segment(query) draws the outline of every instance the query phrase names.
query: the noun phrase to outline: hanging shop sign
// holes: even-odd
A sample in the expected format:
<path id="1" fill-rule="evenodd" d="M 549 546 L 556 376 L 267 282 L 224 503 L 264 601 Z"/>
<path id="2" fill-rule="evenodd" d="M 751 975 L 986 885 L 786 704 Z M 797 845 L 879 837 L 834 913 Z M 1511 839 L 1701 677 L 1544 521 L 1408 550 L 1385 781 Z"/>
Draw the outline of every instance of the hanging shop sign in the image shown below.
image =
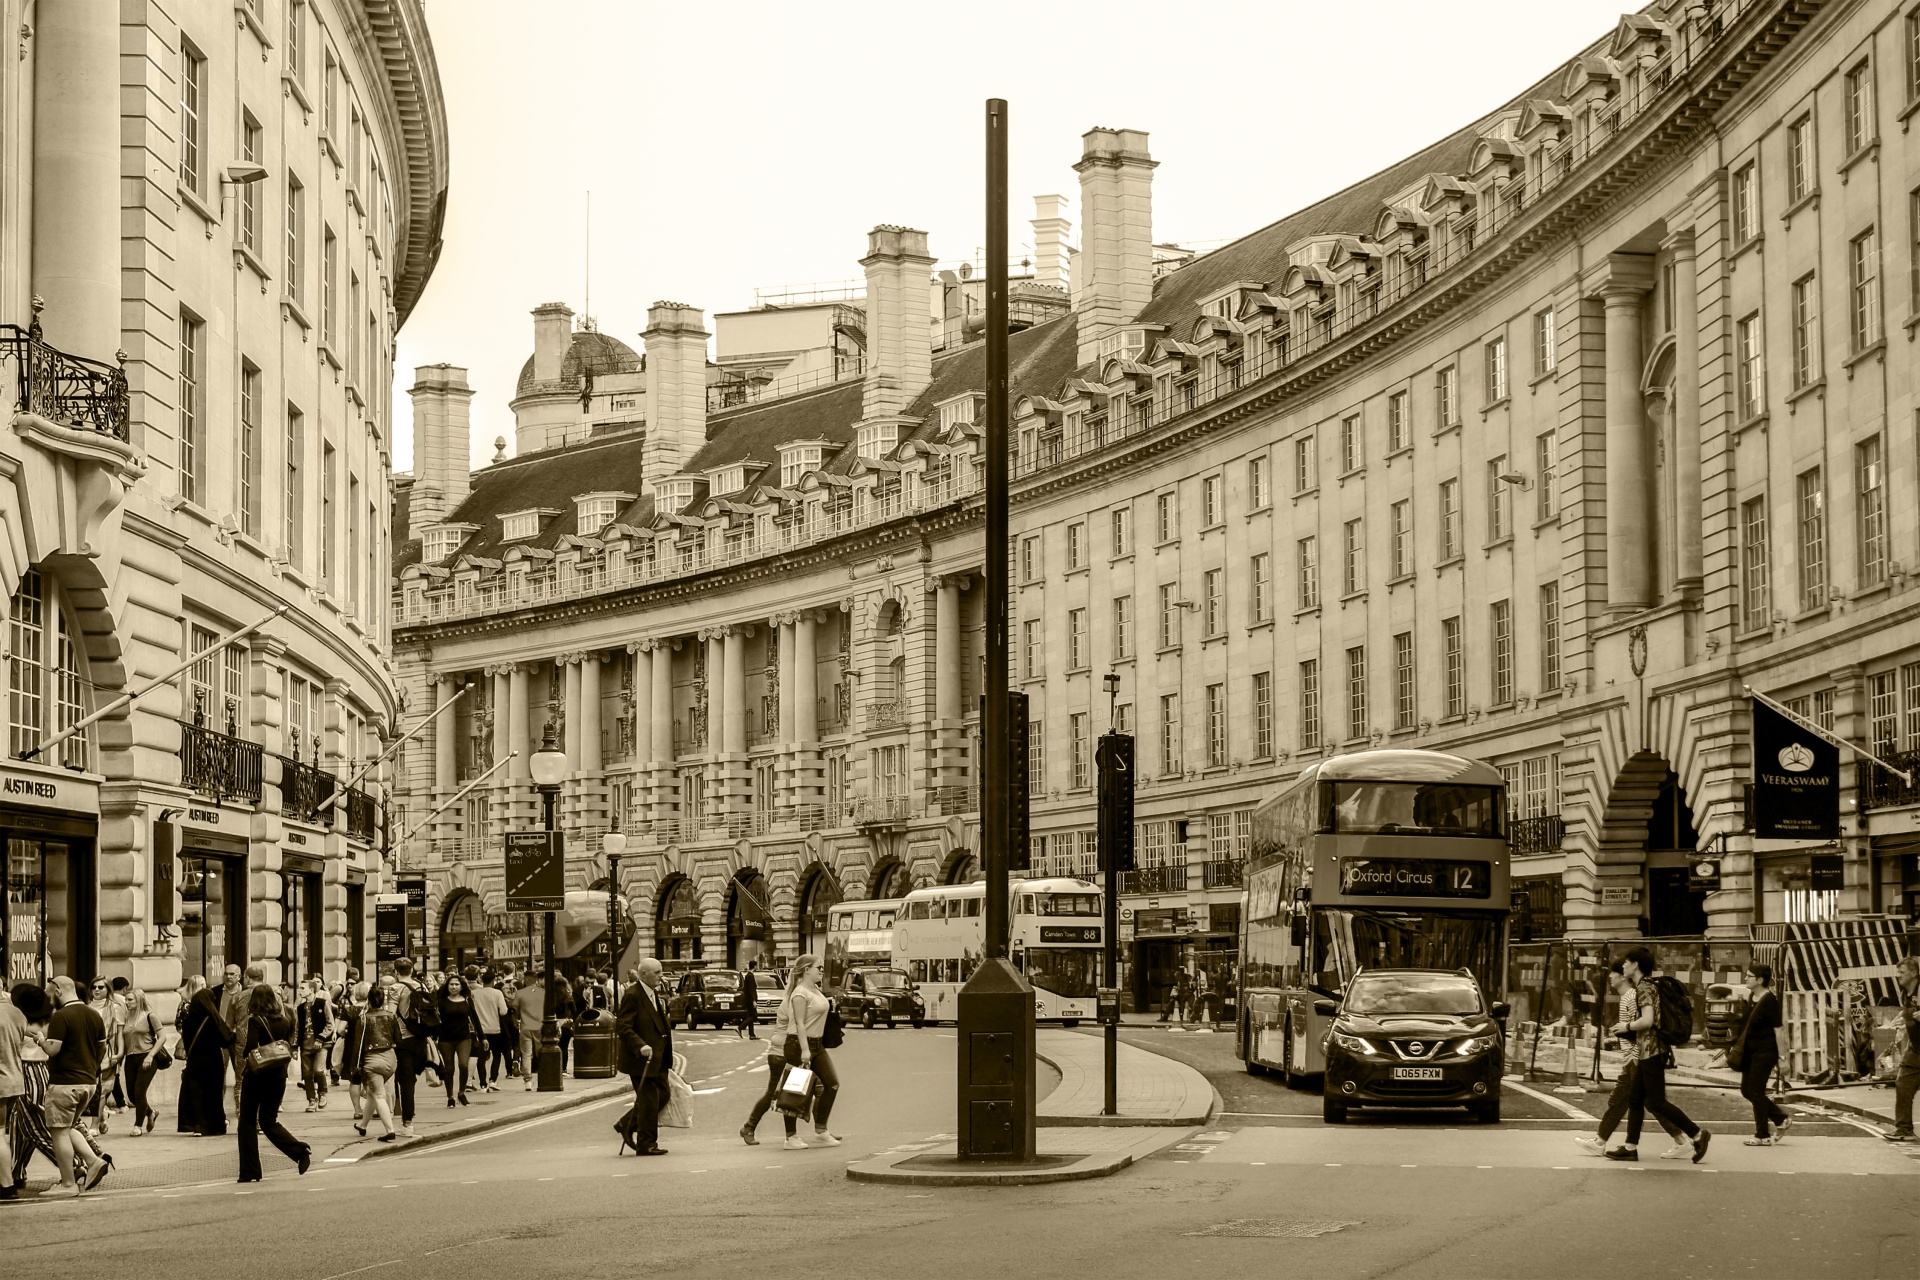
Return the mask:
<path id="1" fill-rule="evenodd" d="M 1762 839 L 1837 839 L 1839 835 L 1839 749 L 1756 698 L 1751 703 L 1754 762 L 1753 812 L 1754 834 Z"/>

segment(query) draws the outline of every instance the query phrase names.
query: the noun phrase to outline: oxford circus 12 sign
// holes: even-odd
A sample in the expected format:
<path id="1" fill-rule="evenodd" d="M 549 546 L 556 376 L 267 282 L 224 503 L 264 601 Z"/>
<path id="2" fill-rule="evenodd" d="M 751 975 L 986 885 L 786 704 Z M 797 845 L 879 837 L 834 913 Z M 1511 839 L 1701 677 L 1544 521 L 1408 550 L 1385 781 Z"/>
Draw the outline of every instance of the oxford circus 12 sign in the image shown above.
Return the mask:
<path id="1" fill-rule="evenodd" d="M 1754 834 L 1762 839 L 1837 839 L 1839 835 L 1839 748 L 1756 698 L 1752 704 L 1754 775 L 1752 814 Z"/>

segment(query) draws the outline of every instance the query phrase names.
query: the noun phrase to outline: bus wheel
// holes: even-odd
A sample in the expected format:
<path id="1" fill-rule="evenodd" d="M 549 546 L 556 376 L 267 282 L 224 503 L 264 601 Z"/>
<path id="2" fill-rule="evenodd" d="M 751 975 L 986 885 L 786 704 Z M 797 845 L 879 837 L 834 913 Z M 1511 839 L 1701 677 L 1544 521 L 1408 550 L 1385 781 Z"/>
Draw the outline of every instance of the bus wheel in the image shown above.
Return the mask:
<path id="1" fill-rule="evenodd" d="M 861 1023 L 864 1028 L 871 1029 L 875 1023 L 875 1017 L 872 1009 L 869 1007 L 862 1012 Z"/>
<path id="2" fill-rule="evenodd" d="M 1329 1097 L 1323 1097 L 1323 1122 L 1329 1124 L 1343 1124 L 1347 1122 L 1348 1116 L 1348 1105 Z"/>
<path id="3" fill-rule="evenodd" d="M 1079 1019 L 1067 1019 L 1063 1021 L 1063 1026 L 1070 1029 L 1077 1027 Z"/>
<path id="4" fill-rule="evenodd" d="M 1290 1018 L 1283 1026 L 1283 1051 L 1280 1078 L 1285 1087 L 1292 1089 L 1298 1087 L 1298 1079 L 1293 1068 L 1293 1046 L 1294 1040 Z"/>

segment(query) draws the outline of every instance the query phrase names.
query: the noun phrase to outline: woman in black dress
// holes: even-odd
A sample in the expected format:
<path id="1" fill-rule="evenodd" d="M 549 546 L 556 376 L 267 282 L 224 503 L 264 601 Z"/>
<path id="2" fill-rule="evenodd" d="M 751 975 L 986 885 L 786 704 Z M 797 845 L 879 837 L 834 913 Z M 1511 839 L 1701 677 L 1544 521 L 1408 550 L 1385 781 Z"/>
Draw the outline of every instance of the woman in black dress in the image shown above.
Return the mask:
<path id="1" fill-rule="evenodd" d="M 294 1031 L 294 1020 L 271 985 L 263 983 L 250 992 L 242 1043 L 239 1134 L 240 1182 L 257 1182 L 263 1178 L 257 1138 L 263 1130 L 276 1148 L 297 1165 L 303 1175 L 311 1163 L 311 1147 L 299 1141 L 278 1121 L 293 1055 L 256 1067 L 252 1061 L 253 1052 L 276 1041 L 287 1041 Z"/>
<path id="2" fill-rule="evenodd" d="M 188 980 L 188 997 L 180 1022 L 181 1042 L 185 1049 L 177 1123 L 177 1132 L 202 1136 L 223 1136 L 228 1131 L 225 1110 L 225 1078 L 233 1035 L 220 1016 L 218 1003 L 203 976 L 195 975 Z"/>
<path id="3" fill-rule="evenodd" d="M 466 979 L 459 972 L 451 972 L 436 997 L 439 1025 L 435 1034 L 441 1054 L 440 1073 L 445 1084 L 449 1109 L 456 1105 L 455 1082 L 456 1067 L 458 1075 L 458 1105 L 467 1105 L 469 1062 L 472 1051 L 475 1023 L 473 1003 Z"/>

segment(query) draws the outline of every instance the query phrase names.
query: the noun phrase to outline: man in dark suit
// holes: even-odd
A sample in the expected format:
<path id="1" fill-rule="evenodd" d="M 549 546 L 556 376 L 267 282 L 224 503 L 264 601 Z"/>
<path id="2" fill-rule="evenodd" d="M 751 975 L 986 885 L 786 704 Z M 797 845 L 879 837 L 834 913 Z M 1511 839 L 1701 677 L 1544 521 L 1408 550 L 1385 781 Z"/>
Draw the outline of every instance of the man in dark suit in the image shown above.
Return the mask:
<path id="1" fill-rule="evenodd" d="M 664 998 L 658 989 L 664 968 L 656 958 L 645 958 L 637 965 L 634 983 L 623 996 L 616 1023 L 620 1046 L 619 1069 L 630 1077 L 635 1093 L 632 1140 L 638 1154 L 644 1156 L 668 1154 L 657 1142 L 659 1113 L 670 1097 L 666 1075 L 672 1063 L 672 1035 Z"/>
<path id="2" fill-rule="evenodd" d="M 742 975 L 740 995 L 744 1004 L 745 1012 L 743 1024 L 745 1038 L 757 1039 L 757 961 L 750 961 L 746 970 Z"/>

